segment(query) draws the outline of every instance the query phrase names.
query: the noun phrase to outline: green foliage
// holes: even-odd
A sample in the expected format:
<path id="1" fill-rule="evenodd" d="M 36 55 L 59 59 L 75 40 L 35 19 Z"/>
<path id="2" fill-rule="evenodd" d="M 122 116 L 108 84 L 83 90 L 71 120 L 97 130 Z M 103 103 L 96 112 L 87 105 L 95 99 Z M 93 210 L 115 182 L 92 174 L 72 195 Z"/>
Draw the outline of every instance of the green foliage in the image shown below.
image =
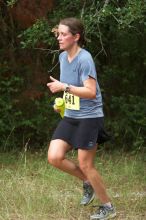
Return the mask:
<path id="1" fill-rule="evenodd" d="M 145 136 L 146 126 L 146 98 L 141 97 L 137 96 L 127 95 L 126 97 L 122 96 L 118 96 L 118 97 L 113 96 L 110 102 L 109 107 L 109 108 L 111 112 L 111 116 L 112 120 L 109 120 L 109 126 L 112 127 L 112 131 L 113 131 L 116 144 L 122 145 L 126 150 L 139 150 L 143 147 L 146 140 Z M 112 112 L 114 112 L 114 115 L 112 115 Z"/>
<path id="2" fill-rule="evenodd" d="M 4 77 L 3 75 L 0 75 L 0 89 L 1 93 L 0 102 L 0 116 L 1 114 L 0 122 L 0 132 L 1 136 L 0 143 L 0 148 L 5 148 L 9 140 L 10 135 L 11 137 L 11 142 L 12 146 L 15 145 L 15 140 L 13 138 L 13 132 L 15 128 L 16 124 L 15 121 L 19 120 L 19 116 L 21 113 L 21 112 L 18 108 L 16 111 L 15 106 L 15 102 L 17 102 L 16 98 L 12 99 L 18 93 L 23 81 L 22 80 L 22 79 L 16 76 L 12 76 L 11 78 Z"/>
<path id="3" fill-rule="evenodd" d="M 118 19 L 117 20 L 119 24 L 119 27 L 124 28 L 128 27 L 131 28 L 135 28 L 134 25 L 137 21 L 138 24 L 138 22 L 143 23 L 145 19 L 145 15 L 144 15 L 146 8 L 144 1 L 130 0 L 126 2 L 125 6 L 121 8 L 117 8 L 117 13 L 114 15 L 117 15 Z"/>
<path id="4" fill-rule="evenodd" d="M 43 42 L 43 46 L 46 45 L 50 45 L 51 48 L 53 43 L 54 43 L 54 39 L 53 35 L 51 31 L 52 28 L 49 25 L 46 19 L 41 19 L 39 20 L 29 28 L 22 32 L 18 37 L 24 40 L 21 40 L 21 44 L 22 48 L 34 47 L 38 46 L 39 47 Z"/>
<path id="5" fill-rule="evenodd" d="M 93 55 L 97 67 L 98 77 L 103 93 L 105 114 L 108 128 L 113 132 L 116 140 L 115 145 L 121 147 L 132 149 L 138 149 L 144 146 L 146 142 L 145 137 L 146 124 L 145 126 L 146 92 L 145 82 L 146 80 L 146 49 L 145 45 L 146 33 L 146 5 L 143 0 L 139 0 L 118 1 L 114 0 L 110 1 L 106 0 L 97 1 L 91 0 L 82 1 L 58 0 L 52 12 L 48 12 L 48 20 L 44 18 L 40 19 L 33 25 L 19 34 L 21 42 L 21 48 L 25 49 L 29 47 L 28 53 L 32 53 L 35 58 L 36 54 L 36 49 L 33 54 L 32 49 L 40 48 L 44 52 L 39 57 L 39 66 L 42 61 L 42 66 L 46 69 L 52 69 L 54 74 L 58 77 L 59 70 L 56 67 L 56 58 L 55 53 L 58 48 L 57 42 L 52 32 L 52 30 L 61 18 L 74 16 L 82 19 L 85 25 L 87 42 L 86 47 Z M 10 77 L 6 78 L 4 73 L 8 72 L 12 68 L 11 61 L 8 61 L 6 52 L 9 48 L 2 48 L 0 51 L 1 60 L 7 60 L 7 62 L 0 65 L 2 73 L 0 77 L 0 86 L 2 94 L 0 101 L 0 112 L 2 116 L 0 121 L 1 143 L 1 147 L 9 148 L 13 145 L 25 145 L 27 141 L 36 147 L 44 145 L 50 137 L 59 117 L 54 114 L 48 100 L 49 96 L 44 88 L 44 97 L 37 100 L 26 100 L 21 101 L 20 95 L 22 91 L 27 77 L 31 79 L 32 73 L 30 69 L 26 76 L 21 76 L 16 74 Z M 10 45 L 16 56 L 19 45 L 14 33 L 20 33 L 20 30 L 10 30 L 10 36 L 11 42 L 2 45 Z M 3 20 L 3 37 L 7 32 L 4 30 L 9 30 L 15 26 L 13 22 L 7 22 L 8 18 Z M 13 6 L 16 1 L 8 1 L 9 6 Z M 18 64 L 17 71 L 22 68 Z M 9 23 L 11 24 L 9 29 Z M 14 69 L 12 72 L 16 72 Z"/>
<path id="6" fill-rule="evenodd" d="M 1 95 L 0 100 L 0 116 L 1 114 L 0 123 L 0 132 L 1 136 L 0 143 L 0 150 L 7 150 L 18 147 L 22 148 L 29 142 L 30 146 L 32 146 L 36 148 L 41 145 L 43 147 L 47 143 L 51 136 L 52 131 L 56 122 L 59 118 L 59 115 L 53 114 L 53 110 L 52 105 L 55 97 L 49 98 L 47 93 L 39 100 L 35 100 L 33 99 L 28 101 L 22 100 L 19 94 L 22 89 L 23 85 L 23 78 L 19 76 L 13 75 L 10 77 L 6 77 L 6 73 L 8 69 L 6 62 L 1 69 L 0 80 L 0 91 Z"/>

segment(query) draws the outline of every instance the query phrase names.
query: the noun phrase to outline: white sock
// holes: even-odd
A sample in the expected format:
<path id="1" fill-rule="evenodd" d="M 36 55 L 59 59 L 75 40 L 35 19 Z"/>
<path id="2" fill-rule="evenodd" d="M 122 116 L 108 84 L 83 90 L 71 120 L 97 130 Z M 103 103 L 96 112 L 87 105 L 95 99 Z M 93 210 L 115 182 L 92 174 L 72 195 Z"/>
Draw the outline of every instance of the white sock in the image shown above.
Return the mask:
<path id="1" fill-rule="evenodd" d="M 89 181 L 87 180 L 83 182 L 89 185 L 91 185 Z"/>
<path id="2" fill-rule="evenodd" d="M 105 203 L 104 206 L 111 208 L 112 208 L 112 206 L 111 202 L 107 202 L 109 203 Z"/>

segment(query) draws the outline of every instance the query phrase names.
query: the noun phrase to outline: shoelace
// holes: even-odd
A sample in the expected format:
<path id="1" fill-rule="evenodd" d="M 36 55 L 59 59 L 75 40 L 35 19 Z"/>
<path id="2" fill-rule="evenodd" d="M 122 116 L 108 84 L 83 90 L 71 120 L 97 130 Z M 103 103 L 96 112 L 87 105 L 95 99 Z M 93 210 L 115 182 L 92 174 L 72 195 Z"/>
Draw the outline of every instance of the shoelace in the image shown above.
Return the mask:
<path id="1" fill-rule="evenodd" d="M 103 213 L 105 216 L 106 212 L 106 208 L 103 206 L 99 206 L 99 210 L 98 210 L 97 214 L 99 214 Z"/>

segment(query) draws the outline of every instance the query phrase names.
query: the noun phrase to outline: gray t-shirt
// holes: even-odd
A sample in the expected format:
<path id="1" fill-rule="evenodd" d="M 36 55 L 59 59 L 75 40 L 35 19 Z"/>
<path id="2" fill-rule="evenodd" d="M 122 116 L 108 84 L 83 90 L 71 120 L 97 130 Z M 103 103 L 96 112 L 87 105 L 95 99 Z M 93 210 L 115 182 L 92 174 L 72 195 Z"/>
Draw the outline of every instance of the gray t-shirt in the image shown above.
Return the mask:
<path id="1" fill-rule="evenodd" d="M 65 83 L 79 87 L 83 87 L 83 82 L 89 78 L 89 76 L 96 79 L 96 82 L 97 80 L 96 71 L 94 62 L 90 53 L 84 49 L 81 49 L 81 50 L 78 54 L 72 61 L 73 62 L 68 62 L 67 56 L 67 52 L 65 51 L 61 53 L 59 57 L 60 65 L 60 81 L 64 83 Z M 102 98 L 99 86 L 97 82 L 96 97 L 95 99 L 90 99 L 80 98 L 80 110 L 74 110 L 66 109 L 65 112 L 65 116 L 73 118 L 92 118 L 103 117 L 102 100 Z"/>

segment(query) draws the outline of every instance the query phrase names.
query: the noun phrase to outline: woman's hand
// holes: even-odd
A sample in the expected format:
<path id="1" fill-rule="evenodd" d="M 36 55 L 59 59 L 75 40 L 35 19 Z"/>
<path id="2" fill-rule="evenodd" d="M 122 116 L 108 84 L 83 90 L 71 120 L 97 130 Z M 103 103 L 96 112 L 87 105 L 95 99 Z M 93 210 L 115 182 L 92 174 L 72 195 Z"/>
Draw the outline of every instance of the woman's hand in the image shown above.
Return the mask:
<path id="1" fill-rule="evenodd" d="M 60 113 L 61 111 L 61 110 L 57 108 L 55 104 L 54 104 L 53 108 L 56 113 Z"/>
<path id="2" fill-rule="evenodd" d="M 64 91 L 65 87 L 65 85 L 51 76 L 50 77 L 50 78 L 52 82 L 48 83 L 47 84 L 48 89 L 49 88 L 52 93 L 61 92 L 59 91 Z"/>

